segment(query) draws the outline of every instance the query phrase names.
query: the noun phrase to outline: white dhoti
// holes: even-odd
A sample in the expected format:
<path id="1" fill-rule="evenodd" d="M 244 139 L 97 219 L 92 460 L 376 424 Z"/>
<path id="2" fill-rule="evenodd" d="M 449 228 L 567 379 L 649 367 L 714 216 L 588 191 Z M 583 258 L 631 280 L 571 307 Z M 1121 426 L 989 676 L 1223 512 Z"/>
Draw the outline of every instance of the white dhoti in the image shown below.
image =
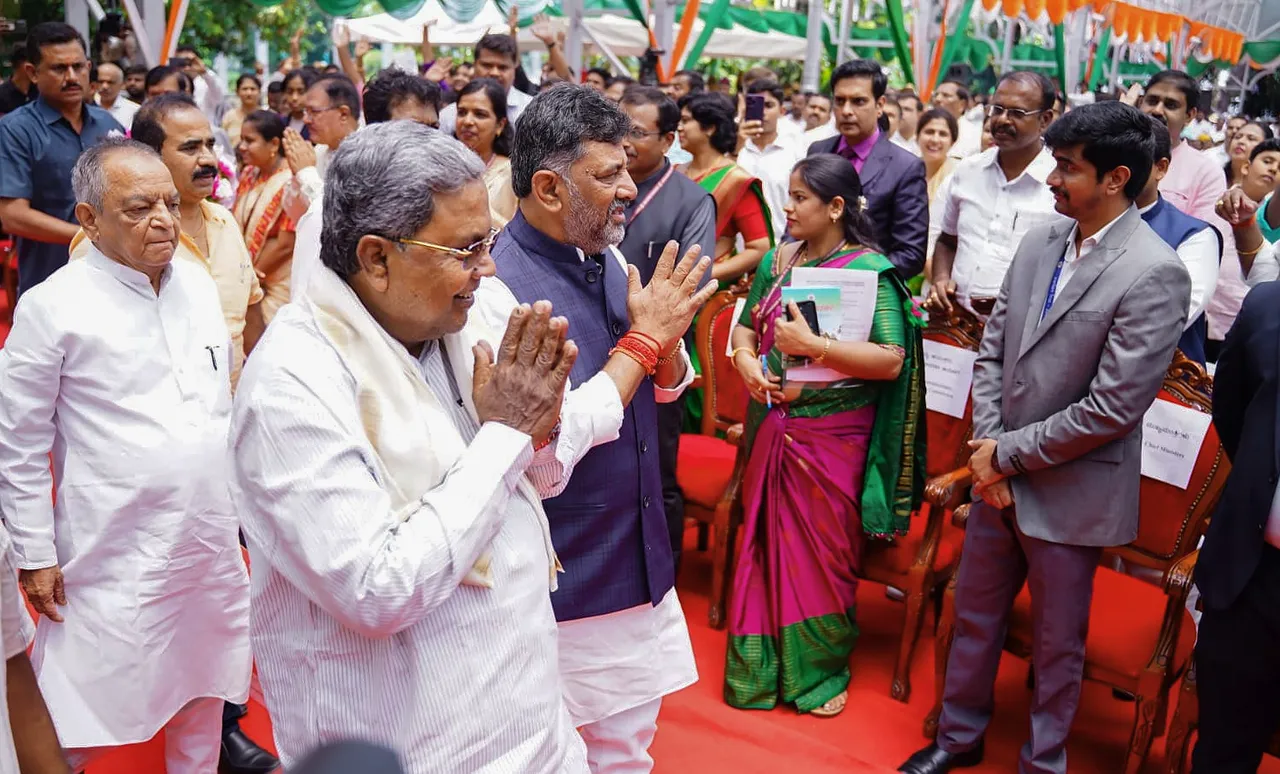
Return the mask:
<path id="1" fill-rule="evenodd" d="M 609 614 L 559 623 L 559 659 L 566 705 L 587 746 L 589 766 L 594 774 L 630 774 L 650 771 L 654 764 L 647 751 L 654 737 L 662 697 L 697 682 L 697 670 L 685 620 L 676 591 L 672 588 L 657 606 L 647 604 Z"/>

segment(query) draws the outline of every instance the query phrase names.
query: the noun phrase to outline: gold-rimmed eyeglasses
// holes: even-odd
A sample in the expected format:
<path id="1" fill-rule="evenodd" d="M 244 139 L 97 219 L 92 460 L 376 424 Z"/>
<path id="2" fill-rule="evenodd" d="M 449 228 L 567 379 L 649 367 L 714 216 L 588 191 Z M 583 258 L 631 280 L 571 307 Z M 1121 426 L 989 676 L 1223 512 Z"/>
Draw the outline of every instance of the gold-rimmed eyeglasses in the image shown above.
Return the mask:
<path id="1" fill-rule="evenodd" d="M 481 258 L 487 254 L 495 243 L 500 231 L 491 227 L 488 234 L 485 238 L 463 248 L 457 248 L 411 239 L 401 239 L 393 240 L 396 244 L 404 246 L 411 245 L 425 248 L 447 254 L 461 260 L 465 269 L 473 269 Z"/>
<path id="2" fill-rule="evenodd" d="M 986 110 L 986 114 L 990 117 L 998 117 L 1007 115 L 1011 120 L 1020 121 L 1031 116 L 1046 112 L 1044 109 L 1032 110 L 1030 111 L 1017 108 L 1007 108 L 1001 105 L 995 104 L 990 104 Z"/>

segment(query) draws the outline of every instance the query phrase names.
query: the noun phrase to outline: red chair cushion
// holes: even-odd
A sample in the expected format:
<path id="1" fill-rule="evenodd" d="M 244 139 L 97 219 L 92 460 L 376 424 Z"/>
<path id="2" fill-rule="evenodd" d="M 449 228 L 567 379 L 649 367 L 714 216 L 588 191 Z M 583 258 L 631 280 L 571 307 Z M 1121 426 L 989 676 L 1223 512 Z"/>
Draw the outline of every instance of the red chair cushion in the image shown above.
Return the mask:
<path id="1" fill-rule="evenodd" d="M 1154 651 L 1161 627 L 1168 598 L 1160 587 L 1101 566 L 1096 573 L 1086 645 L 1087 662 L 1111 672 L 1125 675 L 1136 680 L 1145 669 Z M 1015 601 L 1010 620 L 1010 634 L 1022 642 L 1031 643 L 1032 621 L 1029 591 L 1025 586 Z M 1194 644 L 1196 629 L 1189 613 L 1183 609 L 1183 618 L 1171 668 L 1175 669 L 1184 664 Z"/>
<path id="2" fill-rule="evenodd" d="M 906 576 L 918 554 L 924 537 L 927 519 L 921 514 L 916 514 L 911 518 L 909 533 L 890 544 L 880 541 L 868 541 L 863 575 L 869 580 L 883 579 L 887 582 L 891 577 Z M 933 566 L 935 570 L 947 567 L 957 559 L 963 544 L 964 531 L 948 524 L 944 524 Z"/>
<path id="3" fill-rule="evenodd" d="M 676 472 L 677 480 L 686 501 L 711 509 L 715 508 L 731 479 L 738 447 L 718 438 L 696 434 L 683 434 L 680 438 Z"/>

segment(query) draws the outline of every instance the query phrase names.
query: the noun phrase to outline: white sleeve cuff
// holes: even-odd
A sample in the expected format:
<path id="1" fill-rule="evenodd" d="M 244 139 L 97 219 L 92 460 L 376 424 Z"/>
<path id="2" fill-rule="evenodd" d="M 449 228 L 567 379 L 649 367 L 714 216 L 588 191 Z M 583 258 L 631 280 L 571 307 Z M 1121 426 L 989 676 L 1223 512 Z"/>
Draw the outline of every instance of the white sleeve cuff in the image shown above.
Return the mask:
<path id="1" fill-rule="evenodd" d="M 680 355 L 685 365 L 684 376 L 680 383 L 670 388 L 665 388 L 654 382 L 655 392 L 655 401 L 660 404 L 672 403 L 678 400 L 693 381 L 696 376 L 687 350 L 683 345 L 680 349 Z"/>

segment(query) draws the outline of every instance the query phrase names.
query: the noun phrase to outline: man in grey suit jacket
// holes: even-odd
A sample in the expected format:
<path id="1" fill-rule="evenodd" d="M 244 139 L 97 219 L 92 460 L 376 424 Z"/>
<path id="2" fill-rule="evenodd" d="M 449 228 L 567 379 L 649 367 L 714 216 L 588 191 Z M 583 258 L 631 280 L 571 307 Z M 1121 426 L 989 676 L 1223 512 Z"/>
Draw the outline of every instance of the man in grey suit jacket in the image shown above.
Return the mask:
<path id="1" fill-rule="evenodd" d="M 1031 706 L 1031 737 L 1021 752 L 1019 773 L 1066 773 L 1065 743 L 1078 704 L 1094 574 L 1104 547 L 1126 544 L 1137 536 L 1143 416 L 1157 395 L 1187 316 L 1191 280 L 1176 253 L 1144 223 L 1132 203 L 1149 177 L 1154 147 L 1151 122 L 1134 108 L 1112 101 L 1075 109 L 1052 125 L 1044 137 L 1057 165 L 1047 178 L 1058 211 L 1072 219 L 1030 230 L 1019 245 L 985 330 L 973 378 L 974 439 L 970 464 L 979 501 L 971 508 L 957 583 L 955 638 L 949 660 L 936 744 L 917 752 L 900 770 L 914 774 L 936 774 L 979 763 L 1009 611 L 1024 581 L 1029 584 L 1036 635 L 1033 655 L 1037 675 Z"/>

